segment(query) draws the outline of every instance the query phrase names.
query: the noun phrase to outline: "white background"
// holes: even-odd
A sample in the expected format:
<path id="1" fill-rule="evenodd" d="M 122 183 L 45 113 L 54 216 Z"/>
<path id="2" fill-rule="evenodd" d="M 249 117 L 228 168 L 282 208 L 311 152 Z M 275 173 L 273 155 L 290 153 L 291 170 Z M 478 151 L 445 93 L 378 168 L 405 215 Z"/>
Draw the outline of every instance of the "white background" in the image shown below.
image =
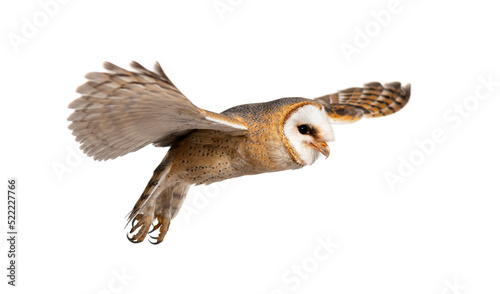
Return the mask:
<path id="1" fill-rule="evenodd" d="M 19 287 L 6 286 L 6 242 L 0 242 L 1 293 L 94 293 L 408 293 L 499 293 L 500 259 L 499 143 L 499 85 L 486 92 L 479 79 L 500 80 L 499 10 L 487 1 L 416 1 L 402 0 L 391 6 L 390 1 L 211 1 L 74 1 L 60 4 L 47 16 L 38 1 L 2 2 L 0 9 L 1 31 L 1 180 L 16 175 L 19 180 L 18 251 Z M 158 60 L 172 80 L 197 106 L 218 112 L 235 105 L 292 96 L 315 97 L 372 81 L 412 83 L 412 99 L 400 113 L 379 119 L 367 119 L 351 125 L 334 125 L 336 136 L 331 157 L 301 170 L 238 178 L 218 186 L 193 188 L 162 245 L 132 244 L 125 239 L 125 219 L 167 149 L 149 147 L 116 160 L 98 163 L 82 154 L 67 127 L 68 104 L 78 96 L 74 91 L 88 71 L 99 71 L 104 60 L 126 67 L 132 59 L 150 68 Z M 339 245 L 325 259 L 315 260 L 319 239 L 330 239 Z M 348 59 L 341 48 L 361 39 L 359 30 L 370 34 Z M 0 205 L 1 237 L 5 240 L 6 196 Z M 37 17 L 37 31 L 26 34 L 26 21 L 33 23 Z M 386 175 L 401 176 L 392 190 Z M 421 152 L 415 140 L 427 142 L 427 155 Z M 433 132 L 441 132 L 443 140 L 430 144 Z M 230 5 L 230 10 L 219 12 L 213 5 Z M 122 283 L 115 275 L 124 271 L 128 277 Z M 465 103 L 466 109 L 462 116 L 455 111 Z M 290 272 L 295 267 L 301 267 L 301 276 Z M 386 20 L 376 24 L 376 15 L 383 15 Z M 488 97 L 478 101 L 476 90 Z M 12 38 L 25 38 L 17 45 Z"/>

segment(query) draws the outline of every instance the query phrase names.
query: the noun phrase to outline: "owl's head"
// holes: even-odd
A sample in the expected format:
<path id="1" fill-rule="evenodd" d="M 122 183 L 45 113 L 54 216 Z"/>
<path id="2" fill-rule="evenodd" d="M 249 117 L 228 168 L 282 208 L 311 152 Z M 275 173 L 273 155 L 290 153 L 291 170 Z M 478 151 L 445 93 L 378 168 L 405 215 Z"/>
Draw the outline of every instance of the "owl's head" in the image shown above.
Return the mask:
<path id="1" fill-rule="evenodd" d="M 320 153 L 327 157 L 329 156 L 330 150 L 326 142 L 333 141 L 334 137 L 327 114 L 323 106 L 315 104 L 303 104 L 291 110 L 286 116 L 283 126 L 284 135 L 288 145 L 294 150 L 291 150 L 292 156 L 299 158 L 302 164 L 309 165 L 316 161 Z"/>

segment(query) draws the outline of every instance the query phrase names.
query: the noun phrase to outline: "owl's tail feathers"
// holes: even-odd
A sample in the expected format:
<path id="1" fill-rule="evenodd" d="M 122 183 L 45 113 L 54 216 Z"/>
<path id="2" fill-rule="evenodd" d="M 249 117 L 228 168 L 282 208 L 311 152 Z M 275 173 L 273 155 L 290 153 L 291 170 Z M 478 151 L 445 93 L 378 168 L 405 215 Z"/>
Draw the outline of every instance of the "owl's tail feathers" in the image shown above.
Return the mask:
<path id="1" fill-rule="evenodd" d="M 177 214 L 189 189 L 189 184 L 181 183 L 173 183 L 169 182 L 169 174 L 171 166 L 171 162 L 167 155 L 154 172 L 152 177 L 141 196 L 136 203 L 129 215 L 127 224 L 132 223 L 131 228 L 127 237 L 132 243 L 141 243 L 148 234 L 150 238 L 156 240 L 151 244 L 158 244 L 162 242 L 168 230 L 171 221 Z M 159 233 L 157 237 L 152 236 L 152 232 L 159 230 Z"/>

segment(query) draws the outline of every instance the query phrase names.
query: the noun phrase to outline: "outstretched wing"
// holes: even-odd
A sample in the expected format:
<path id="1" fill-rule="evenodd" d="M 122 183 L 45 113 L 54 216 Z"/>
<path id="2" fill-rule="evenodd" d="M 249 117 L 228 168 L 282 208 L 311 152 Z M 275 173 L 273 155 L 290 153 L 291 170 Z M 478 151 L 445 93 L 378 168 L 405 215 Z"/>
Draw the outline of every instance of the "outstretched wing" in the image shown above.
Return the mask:
<path id="1" fill-rule="evenodd" d="M 137 150 L 151 143 L 157 146 L 169 146 L 180 136 L 185 135 L 195 129 L 209 129 L 238 134 L 246 131 L 246 124 L 234 118 L 201 109 L 192 104 L 175 86 L 165 74 L 157 62 L 153 73 L 136 62 L 132 62 L 131 67 L 136 71 L 129 71 L 105 61 L 104 67 L 109 72 L 91 72 L 86 75 L 88 81 L 77 89 L 82 96 L 73 101 L 68 107 L 75 111 L 68 118 L 71 123 L 69 127 L 78 142 L 82 142 L 80 148 L 87 154 L 97 160 L 103 160 L 112 159 Z"/>
<path id="2" fill-rule="evenodd" d="M 394 82 L 383 85 L 377 82 L 373 82 L 364 85 L 364 87 L 352 88 L 342 90 L 336 93 L 319 97 L 314 100 L 323 104 L 330 118 L 337 123 L 351 123 L 357 121 L 363 117 L 376 117 L 388 115 L 397 112 L 406 105 L 410 97 L 411 88 L 410 83 L 403 87 L 400 82 Z"/>

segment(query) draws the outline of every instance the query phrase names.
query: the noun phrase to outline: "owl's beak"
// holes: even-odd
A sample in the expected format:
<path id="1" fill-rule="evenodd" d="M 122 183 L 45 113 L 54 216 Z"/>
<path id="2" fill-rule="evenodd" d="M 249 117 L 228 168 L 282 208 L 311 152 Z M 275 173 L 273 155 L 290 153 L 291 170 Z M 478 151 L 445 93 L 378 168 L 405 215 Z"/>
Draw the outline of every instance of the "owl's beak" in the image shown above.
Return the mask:
<path id="1" fill-rule="evenodd" d="M 319 142 L 315 141 L 309 144 L 316 149 L 321 153 L 327 158 L 328 158 L 330 153 L 330 149 L 328 145 L 324 142 Z"/>

